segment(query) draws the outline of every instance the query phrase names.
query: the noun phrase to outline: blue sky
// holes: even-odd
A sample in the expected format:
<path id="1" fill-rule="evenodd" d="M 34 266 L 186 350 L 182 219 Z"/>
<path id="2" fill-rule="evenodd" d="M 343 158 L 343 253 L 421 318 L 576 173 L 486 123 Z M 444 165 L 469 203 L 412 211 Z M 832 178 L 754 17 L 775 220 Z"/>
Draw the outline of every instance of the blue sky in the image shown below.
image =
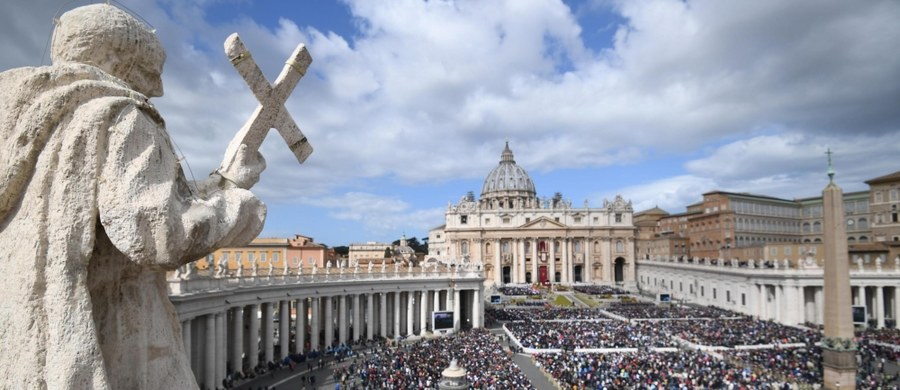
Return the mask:
<path id="1" fill-rule="evenodd" d="M 540 197 L 560 192 L 578 206 L 586 199 L 595 206 L 618 194 L 633 201 L 636 211 L 657 206 L 676 213 L 711 190 L 743 191 L 787 198 L 815 196 L 826 183 L 824 149 L 833 148 L 838 181 L 847 191 L 865 189 L 864 180 L 899 170 L 900 130 L 900 56 L 895 48 L 900 39 L 900 3 L 893 1 L 732 1 L 712 0 L 560 1 L 548 0 L 466 1 L 377 1 L 129 0 L 122 3 L 155 27 L 169 55 L 163 77 L 167 95 L 155 100 L 193 175 L 201 178 L 217 166 L 228 142 L 256 106 L 255 99 L 222 54 L 222 42 L 231 32 L 238 32 L 266 74 L 273 79 L 296 44 L 305 43 L 315 61 L 286 105 L 316 150 L 306 163 L 298 166 L 275 133 L 262 145 L 269 167 L 254 191 L 270 208 L 263 236 L 309 235 L 328 245 L 395 240 L 401 235 L 425 237 L 429 228 L 443 224 L 443 209 L 470 190 L 479 195 L 483 179 L 496 164 L 507 139 L 518 162 L 533 178 Z M 0 5 L 1 70 L 50 63 L 43 55 L 55 13 L 87 2 L 13 0 Z"/>

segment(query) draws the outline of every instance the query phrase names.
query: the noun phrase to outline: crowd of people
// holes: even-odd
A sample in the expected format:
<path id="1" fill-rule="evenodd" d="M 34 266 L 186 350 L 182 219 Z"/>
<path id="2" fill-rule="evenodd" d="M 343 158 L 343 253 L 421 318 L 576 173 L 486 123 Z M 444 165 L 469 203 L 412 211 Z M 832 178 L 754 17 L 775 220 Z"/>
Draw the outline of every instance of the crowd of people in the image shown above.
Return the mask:
<path id="1" fill-rule="evenodd" d="M 384 389 L 436 389 L 443 370 L 450 365 L 451 360 L 456 359 L 459 367 L 466 369 L 466 377 L 471 389 L 534 389 L 533 385 L 512 361 L 510 356 L 486 329 L 474 329 L 438 339 L 422 340 L 411 344 L 391 346 L 385 345 L 375 349 L 363 359 L 352 362 L 347 367 L 335 369 L 335 380 L 343 385 L 339 388 Z"/>
<path id="2" fill-rule="evenodd" d="M 554 322 L 534 321 L 526 321 L 506 323 L 506 327 L 524 348 L 541 349 L 554 349 L 573 350 L 577 348 L 647 348 L 672 347 L 677 345 L 667 337 L 661 337 L 655 324 L 649 323 L 631 323 L 614 320 L 586 321 Z"/>
<path id="3" fill-rule="evenodd" d="M 611 313 L 630 319 L 678 319 L 701 318 L 721 318 L 742 317 L 743 315 L 728 310 L 712 307 L 707 307 L 683 305 L 657 305 L 652 303 L 642 302 L 631 303 L 619 302 L 613 302 L 608 306 L 606 310 Z"/>
<path id="4" fill-rule="evenodd" d="M 664 321 L 656 322 L 661 330 L 671 335 L 692 343 L 701 345 L 731 347 L 742 345 L 789 344 L 800 343 L 810 345 L 819 341 L 821 337 L 820 332 L 786 326 L 770 321 L 757 320 L 748 318 L 740 319 L 722 319 L 683 321 Z"/>
<path id="5" fill-rule="evenodd" d="M 630 293 L 625 290 L 621 289 L 617 287 L 608 286 L 586 285 L 574 285 L 574 290 L 578 292 L 594 295 L 605 295 L 609 296 L 618 295 L 626 295 Z"/>
<path id="6" fill-rule="evenodd" d="M 539 290 L 530 286 L 503 286 L 498 288 L 498 291 L 504 295 L 512 296 L 533 295 L 539 295 L 541 294 Z"/>
<path id="7" fill-rule="evenodd" d="M 603 319 L 610 319 L 599 309 L 573 308 L 549 308 L 538 310 L 506 309 L 501 308 L 485 308 L 486 317 L 491 317 L 498 321 L 546 320 L 580 320 Z"/>
<path id="8" fill-rule="evenodd" d="M 535 361 L 564 388 L 594 389 L 682 389 L 705 388 L 709 389 L 782 387 L 785 382 L 770 373 L 737 366 L 708 354 L 697 351 L 680 351 L 676 352 L 648 353 L 643 352 L 637 353 L 576 354 L 568 353 L 535 355 Z"/>
<path id="9" fill-rule="evenodd" d="M 776 348 L 745 350 L 728 350 L 723 353 L 725 359 L 737 365 L 746 366 L 752 366 L 756 372 L 764 372 L 773 378 L 793 383 L 807 384 L 822 383 L 822 353 L 820 348 L 811 346 L 797 348 Z"/>

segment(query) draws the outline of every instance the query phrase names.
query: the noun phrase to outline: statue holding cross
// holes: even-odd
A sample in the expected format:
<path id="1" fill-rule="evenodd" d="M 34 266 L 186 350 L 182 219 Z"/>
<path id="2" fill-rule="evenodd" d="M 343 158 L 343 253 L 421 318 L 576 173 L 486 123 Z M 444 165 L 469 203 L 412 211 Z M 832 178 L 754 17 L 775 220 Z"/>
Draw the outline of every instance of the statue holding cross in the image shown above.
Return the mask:
<path id="1" fill-rule="evenodd" d="M 167 294 L 165 274 L 223 247 L 246 245 L 262 231 L 267 207 L 249 191 L 266 165 L 258 149 L 269 130 L 276 127 L 300 163 L 313 151 L 283 105 L 312 60 L 301 44 L 271 86 L 235 34 L 226 41 L 226 55 L 260 102 L 254 113 L 227 148 L 222 164 L 207 180 L 191 183 L 185 177 L 162 118 L 149 98 L 162 96 L 162 70 L 166 54 L 154 31 L 127 12 L 108 4 L 93 4 L 68 11 L 58 19 L 51 45 L 52 65 L 13 69 L 0 73 L 0 228 L 0 259 L 16 259 L 4 262 L 0 283 L 6 290 L 0 310 L 0 374 L 4 387 L 20 389 L 190 389 L 218 387 L 222 378 L 212 369 L 195 379 L 185 352 L 180 323 Z"/>

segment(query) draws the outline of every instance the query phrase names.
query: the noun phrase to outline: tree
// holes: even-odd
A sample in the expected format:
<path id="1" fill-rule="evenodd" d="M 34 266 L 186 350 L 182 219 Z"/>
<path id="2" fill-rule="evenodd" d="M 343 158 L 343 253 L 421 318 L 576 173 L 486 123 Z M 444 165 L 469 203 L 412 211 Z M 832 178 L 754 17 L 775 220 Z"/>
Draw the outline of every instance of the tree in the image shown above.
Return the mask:
<path id="1" fill-rule="evenodd" d="M 340 256 L 348 256 L 349 254 L 349 247 L 347 246 L 337 246 L 333 248 L 336 254 Z"/>
<path id="2" fill-rule="evenodd" d="M 386 247 L 384 253 L 384 258 L 389 258 L 393 257 L 392 251 L 390 247 Z"/>

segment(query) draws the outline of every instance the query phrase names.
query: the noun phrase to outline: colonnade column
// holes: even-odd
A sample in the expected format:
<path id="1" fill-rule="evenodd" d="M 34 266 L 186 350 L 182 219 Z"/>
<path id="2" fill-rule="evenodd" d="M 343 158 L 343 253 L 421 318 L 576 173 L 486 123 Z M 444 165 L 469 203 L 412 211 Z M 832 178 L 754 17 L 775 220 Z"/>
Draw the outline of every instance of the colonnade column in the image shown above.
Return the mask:
<path id="1" fill-rule="evenodd" d="M 339 301 L 338 310 L 339 337 L 338 344 L 346 344 L 348 336 L 347 301 L 347 296 L 345 295 L 338 296 Z"/>
<path id="2" fill-rule="evenodd" d="M 295 301 L 295 313 L 296 317 L 295 324 L 295 343 L 294 350 L 295 354 L 303 354 L 306 340 L 306 333 L 307 311 L 306 298 L 302 298 Z"/>
<path id="3" fill-rule="evenodd" d="M 400 336 L 400 312 L 401 302 L 400 291 L 394 292 L 393 317 L 393 332 L 392 336 L 395 338 Z"/>
<path id="4" fill-rule="evenodd" d="M 216 388 L 216 378 L 215 380 L 216 368 L 215 349 L 216 345 L 215 338 L 216 334 L 215 329 L 215 314 L 207 314 L 205 320 L 205 336 L 206 342 L 204 346 L 205 351 L 204 363 L 204 378 L 203 383 L 205 387 Z"/>
<path id="5" fill-rule="evenodd" d="M 223 312 L 219 312 L 215 314 L 216 330 L 216 353 L 215 358 L 216 364 L 216 369 L 215 373 L 216 375 L 214 383 L 221 384 L 223 379 L 225 378 L 227 353 L 226 341 L 227 339 L 226 335 L 225 316 Z M 213 386 L 218 388 L 218 385 Z"/>
<path id="6" fill-rule="evenodd" d="M 379 335 L 384 338 L 387 338 L 387 294 L 382 292 L 378 294 L 380 295 L 379 302 L 379 315 L 380 319 L 379 324 L 380 332 L 379 330 Z"/>
<path id="7" fill-rule="evenodd" d="M 426 334 L 427 326 L 427 305 L 428 299 L 427 301 L 428 290 L 421 290 L 421 297 L 419 301 L 420 317 L 420 335 L 424 336 Z"/>
<path id="8" fill-rule="evenodd" d="M 366 294 L 366 316 L 365 314 L 366 322 L 366 340 L 371 340 L 375 337 L 373 336 L 375 319 L 374 318 L 374 298 L 372 293 L 368 293 L 370 294 Z"/>
<path id="9" fill-rule="evenodd" d="M 820 325 L 824 325 L 824 288 L 817 286 L 814 291 L 814 298 L 816 310 L 815 323 Z"/>
<path id="10" fill-rule="evenodd" d="M 290 318 L 290 300 L 284 300 L 280 301 L 279 318 L 279 344 L 280 348 L 279 353 L 279 360 L 283 361 L 289 354 L 289 348 L 290 336 L 289 332 Z"/>
<path id="11" fill-rule="evenodd" d="M 549 264 L 549 279 L 551 283 L 556 283 L 555 270 L 555 239 L 551 237 L 548 241 L 549 259 L 548 258 Z"/>
<path id="12" fill-rule="evenodd" d="M 262 304 L 263 312 L 263 334 L 262 334 L 264 353 L 264 364 L 273 361 L 274 357 L 274 332 L 273 309 L 273 304 L 270 302 L 266 302 Z"/>
<path id="13" fill-rule="evenodd" d="M 884 301 L 883 286 L 876 286 L 875 289 L 876 289 L 875 312 L 877 324 L 877 328 L 880 329 L 885 327 L 885 318 Z"/>
<path id="14" fill-rule="evenodd" d="M 334 297 L 330 296 L 325 297 L 325 329 L 324 348 L 327 349 L 333 345 L 334 335 L 334 323 L 333 314 L 334 310 L 333 305 L 333 301 Z"/>
<path id="15" fill-rule="evenodd" d="M 495 285 L 500 286 L 503 282 L 502 276 L 503 272 L 501 258 L 500 260 L 501 252 L 501 239 L 495 239 L 494 241 L 495 253 L 494 257 L 495 271 L 494 279 L 495 281 Z"/>
<path id="16" fill-rule="evenodd" d="M 319 297 L 310 297 L 311 311 L 310 327 L 311 329 L 311 342 L 310 351 L 320 351 L 320 338 L 321 302 Z"/>
<path id="17" fill-rule="evenodd" d="M 354 293 L 352 297 L 352 309 L 353 313 L 352 322 L 353 329 L 352 336 L 353 341 L 359 341 L 362 329 L 360 310 L 361 312 L 360 299 L 360 294 Z"/>
<path id="18" fill-rule="evenodd" d="M 782 322 L 782 309 L 783 293 L 780 285 L 774 285 L 775 297 L 775 311 L 774 320 L 777 322 Z"/>
<path id="19" fill-rule="evenodd" d="M 407 293 L 407 314 L 406 319 L 407 327 L 406 331 L 408 336 L 414 336 L 414 313 L 415 299 L 413 290 Z"/>
<path id="20" fill-rule="evenodd" d="M 519 278 L 520 283 L 526 283 L 526 257 L 527 259 L 525 248 L 525 239 L 518 239 L 517 246 L 517 252 L 519 255 L 521 263 L 519 269 L 520 273 Z M 532 274 L 532 281 L 534 276 Z"/>
<path id="21" fill-rule="evenodd" d="M 248 311 L 249 321 L 249 325 L 247 341 L 248 345 L 248 359 L 249 367 L 251 370 L 259 365 L 258 359 L 259 353 L 259 325 L 258 308 L 257 304 L 251 304 Z"/>
<path id="22" fill-rule="evenodd" d="M 232 344 L 232 354 L 231 358 L 232 370 L 235 372 L 243 371 L 243 321 L 244 316 L 243 311 L 243 307 L 239 306 L 232 309 Z"/>
<path id="23" fill-rule="evenodd" d="M 440 290 L 434 290 L 433 293 L 433 310 L 435 311 L 439 311 L 440 309 Z"/>
<path id="24" fill-rule="evenodd" d="M 192 339 L 191 327 L 192 323 L 191 319 L 185 319 L 182 323 L 182 335 L 184 348 L 187 362 L 191 362 L 191 357 L 192 353 L 191 346 Z"/>

